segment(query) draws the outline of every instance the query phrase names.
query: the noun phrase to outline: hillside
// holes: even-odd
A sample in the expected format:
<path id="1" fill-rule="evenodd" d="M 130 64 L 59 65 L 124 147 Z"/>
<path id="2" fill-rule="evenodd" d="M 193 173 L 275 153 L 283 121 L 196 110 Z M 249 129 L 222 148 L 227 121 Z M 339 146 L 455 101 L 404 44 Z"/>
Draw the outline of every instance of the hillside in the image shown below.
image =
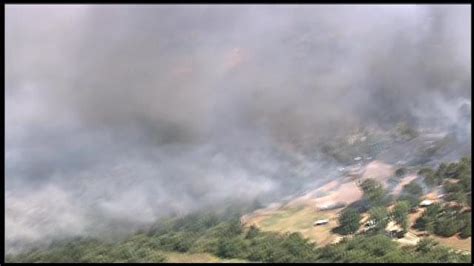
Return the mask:
<path id="1" fill-rule="evenodd" d="M 376 161 L 367 164 L 362 174 L 354 180 L 342 178 L 340 183 L 333 181 L 313 191 L 281 204 L 275 203 L 264 209 L 256 209 L 256 205 L 229 205 L 220 211 L 197 212 L 184 216 L 161 220 L 151 227 L 141 231 L 121 241 L 112 243 L 92 238 L 82 238 L 60 241 L 49 246 L 6 257 L 6 262 L 470 262 L 471 225 L 463 220 L 470 216 L 470 201 L 459 196 L 467 196 L 465 188 L 462 193 L 450 187 L 453 179 L 463 183 L 470 173 L 470 158 L 463 158 L 460 162 L 438 167 L 431 177 L 425 170 L 419 171 L 415 179 L 409 171 L 405 177 L 400 177 L 400 183 L 411 181 L 400 189 L 393 189 L 390 198 L 384 192 L 389 186 L 393 168 L 386 164 Z M 371 219 L 376 219 L 384 209 L 386 218 L 398 222 L 400 217 L 406 217 L 407 227 L 403 237 L 395 238 L 384 233 L 385 225 L 379 230 L 366 230 L 364 224 Z M 353 233 L 342 233 L 340 217 L 347 209 L 358 210 L 361 214 Z M 438 180 L 443 186 L 433 186 L 429 193 L 418 194 L 420 188 L 413 181 L 421 178 L 422 173 L 425 179 Z M 402 202 L 409 204 L 411 200 L 415 200 L 413 211 L 403 216 L 396 216 Z M 431 199 L 432 205 L 423 208 L 417 207 L 423 199 Z M 382 205 L 369 208 L 363 204 L 366 199 L 371 205 L 381 201 Z M 314 220 L 329 220 L 325 225 L 313 226 Z M 442 198 L 436 191 L 445 190 L 447 185 L 448 190 Z M 435 220 L 430 218 L 433 213 L 440 217 Z M 456 209 L 453 202 L 463 206 Z M 373 176 L 380 176 L 375 182 Z M 380 196 L 375 202 L 374 195 Z"/>
<path id="2" fill-rule="evenodd" d="M 81 239 L 71 240 L 49 247 L 7 257 L 6 262 L 160 262 L 314 262 L 470 262 L 470 256 L 454 253 L 450 250 L 430 241 L 419 243 L 412 248 L 404 249 L 384 235 L 357 236 L 352 239 L 345 239 L 337 244 L 324 247 L 318 247 L 297 233 L 289 234 L 263 232 L 253 227 L 246 229 L 239 226 L 238 219 L 221 216 L 212 224 L 202 221 L 210 221 L 208 214 L 201 214 L 176 219 L 170 223 L 160 223 L 158 227 L 145 233 L 139 233 L 123 241 L 116 243 L 105 243 L 98 240 L 88 239 Z M 196 219 L 203 222 L 196 227 Z"/>
<path id="3" fill-rule="evenodd" d="M 334 231 L 339 225 L 338 218 L 346 206 L 360 202 L 363 197 L 363 192 L 359 184 L 368 179 L 378 180 L 394 199 L 406 197 L 404 189 L 419 183 L 424 183 L 423 176 L 417 174 L 415 169 L 401 177 L 394 178 L 396 166 L 386 164 L 379 161 L 372 161 L 362 167 L 358 176 L 349 175 L 337 180 L 329 182 L 301 196 L 280 204 L 275 203 L 273 208 L 257 210 L 242 217 L 242 223 L 246 226 L 255 226 L 264 231 L 289 232 L 298 232 L 309 239 L 322 246 L 340 241 L 343 236 Z M 471 252 L 470 223 L 469 225 L 469 237 L 462 237 L 458 235 L 444 236 L 433 234 L 424 234 L 420 228 L 415 228 L 416 221 L 423 215 L 427 208 L 418 208 L 407 214 L 407 230 L 405 236 L 394 240 L 403 245 L 415 245 L 423 239 L 429 237 L 435 239 L 441 244 L 460 251 Z M 430 187 L 425 186 L 424 193 L 417 196 L 417 202 L 424 200 L 429 200 L 433 203 L 446 204 L 452 201 L 443 198 L 442 192 L 446 189 L 441 185 Z M 470 179 L 470 160 L 466 160 L 459 163 L 458 169 L 466 167 Z M 363 212 L 359 230 L 363 229 L 363 224 L 369 220 L 368 212 Z M 314 227 L 313 222 L 327 218 L 327 224 Z M 470 207 L 464 201 L 465 208 L 470 216 Z M 387 210 L 392 209 L 394 204 L 386 205 Z M 465 197 L 470 198 L 470 189 Z M 449 179 L 442 184 L 449 184 Z M 454 169 L 452 164 L 450 168 Z"/>

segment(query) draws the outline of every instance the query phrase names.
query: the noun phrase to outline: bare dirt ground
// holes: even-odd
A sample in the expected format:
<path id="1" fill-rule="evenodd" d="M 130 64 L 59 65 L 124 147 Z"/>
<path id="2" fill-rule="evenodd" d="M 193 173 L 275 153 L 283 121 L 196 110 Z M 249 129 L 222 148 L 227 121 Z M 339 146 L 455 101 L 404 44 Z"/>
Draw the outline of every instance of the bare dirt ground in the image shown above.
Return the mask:
<path id="1" fill-rule="evenodd" d="M 388 164 L 384 163 L 380 161 L 373 161 L 367 165 L 365 169 L 365 171 L 362 177 L 362 181 L 369 178 L 375 179 L 380 182 L 386 187 L 388 186 L 388 179 L 392 176 L 393 176 L 395 170 L 394 167 Z"/>
<path id="2" fill-rule="evenodd" d="M 354 182 L 345 182 L 347 183 L 338 184 L 333 190 L 329 191 L 325 189 L 323 190 L 316 190 L 313 195 L 305 195 L 301 197 L 295 199 L 288 203 L 289 206 L 306 205 L 312 206 L 319 209 L 322 209 L 335 204 L 340 203 L 349 204 L 358 200 L 362 198 L 362 192 Z M 334 184 L 329 184 L 332 186 Z"/>
<path id="3" fill-rule="evenodd" d="M 421 237 L 415 236 L 417 235 L 410 231 L 406 233 L 404 237 L 400 239 L 396 239 L 397 242 L 401 244 L 399 245 L 415 245 L 419 242 L 420 238 Z"/>
<path id="4" fill-rule="evenodd" d="M 238 259 L 222 259 L 211 254 L 207 253 L 186 253 L 163 251 L 160 253 L 167 258 L 166 262 L 169 263 L 244 263 L 249 261 Z"/>
<path id="5" fill-rule="evenodd" d="M 433 238 L 441 244 L 447 246 L 460 250 L 467 251 L 471 252 L 471 237 L 464 239 L 459 238 L 459 236 L 455 235 L 454 236 L 448 237 L 432 236 L 432 238 Z"/>
<path id="6" fill-rule="evenodd" d="M 430 200 L 434 202 L 438 202 L 439 201 L 438 197 L 438 193 L 436 192 L 431 192 L 427 194 L 422 197 L 424 199 Z"/>
<path id="7" fill-rule="evenodd" d="M 403 177 L 398 185 L 393 189 L 392 194 L 395 195 L 399 195 L 401 193 L 403 186 L 404 186 L 408 184 L 412 181 L 416 179 L 417 177 L 417 175 L 409 175 L 404 177 Z"/>

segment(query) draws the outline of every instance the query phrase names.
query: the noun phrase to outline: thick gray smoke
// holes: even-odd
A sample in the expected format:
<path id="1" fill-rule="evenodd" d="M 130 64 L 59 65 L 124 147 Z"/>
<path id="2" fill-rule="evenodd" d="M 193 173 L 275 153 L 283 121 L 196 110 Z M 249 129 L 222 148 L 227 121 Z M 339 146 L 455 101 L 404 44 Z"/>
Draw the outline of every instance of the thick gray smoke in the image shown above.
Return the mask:
<path id="1" fill-rule="evenodd" d="M 47 241 L 59 237 L 130 229 L 152 222 L 166 214 L 183 213 L 225 200 L 251 200 L 262 195 L 288 193 L 301 185 L 330 175 L 332 160 L 322 160 L 317 151 L 309 155 L 300 152 L 358 127 L 373 126 L 384 128 L 403 121 L 413 126 L 428 126 L 455 129 L 460 138 L 470 138 L 471 35 L 470 6 L 316 6 L 208 6 L 200 5 L 178 6 L 21 6 L 7 5 L 6 10 L 6 152 L 6 252 L 12 252 L 37 241 Z M 469 119 L 461 120 L 457 110 L 467 112 Z"/>

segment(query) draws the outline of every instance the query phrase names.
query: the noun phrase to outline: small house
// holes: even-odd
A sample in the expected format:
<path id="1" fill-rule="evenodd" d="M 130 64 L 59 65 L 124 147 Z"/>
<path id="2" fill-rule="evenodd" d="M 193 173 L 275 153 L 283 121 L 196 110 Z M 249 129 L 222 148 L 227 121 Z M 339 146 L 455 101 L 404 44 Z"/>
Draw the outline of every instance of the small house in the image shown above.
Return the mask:
<path id="1" fill-rule="evenodd" d="M 326 224 L 330 221 L 327 219 L 322 219 L 315 221 L 313 224 L 313 226 L 317 226 Z"/>
<path id="2" fill-rule="evenodd" d="M 426 207 L 431 205 L 434 203 L 430 200 L 424 200 L 420 202 L 419 206 L 422 207 Z"/>
<path id="3" fill-rule="evenodd" d="M 376 221 L 374 220 L 369 220 L 365 225 L 366 228 L 371 228 L 375 226 L 376 225 Z"/>
<path id="4" fill-rule="evenodd" d="M 364 224 L 363 228 L 360 229 L 360 233 L 365 233 L 370 231 L 375 228 L 376 224 L 376 221 L 374 220 L 370 220 L 365 223 Z"/>

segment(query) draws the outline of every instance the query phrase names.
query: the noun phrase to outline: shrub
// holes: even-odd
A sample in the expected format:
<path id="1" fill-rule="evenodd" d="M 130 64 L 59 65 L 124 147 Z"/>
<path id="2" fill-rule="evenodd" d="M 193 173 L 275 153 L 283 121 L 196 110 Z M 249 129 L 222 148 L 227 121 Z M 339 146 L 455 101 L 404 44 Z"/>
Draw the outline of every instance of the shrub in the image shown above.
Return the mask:
<path id="1" fill-rule="evenodd" d="M 398 177 L 402 177 L 406 175 L 407 173 L 407 172 L 406 168 L 402 168 L 404 167 L 400 168 L 395 171 L 395 175 Z"/>

